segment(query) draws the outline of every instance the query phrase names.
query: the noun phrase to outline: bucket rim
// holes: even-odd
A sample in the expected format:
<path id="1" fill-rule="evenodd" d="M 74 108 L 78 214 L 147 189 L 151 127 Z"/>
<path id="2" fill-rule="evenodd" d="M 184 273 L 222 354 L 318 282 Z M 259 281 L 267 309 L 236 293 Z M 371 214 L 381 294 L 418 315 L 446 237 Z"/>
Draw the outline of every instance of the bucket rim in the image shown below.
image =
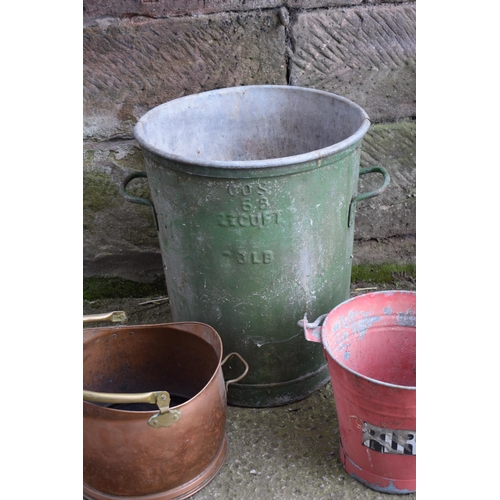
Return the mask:
<path id="1" fill-rule="evenodd" d="M 223 345 L 221 337 L 215 329 L 209 325 L 201 322 L 190 321 L 188 322 L 176 322 L 155 324 L 127 325 L 104 327 L 89 328 L 84 330 L 92 330 L 93 334 L 84 339 L 83 344 L 88 343 L 97 338 L 99 338 L 108 331 L 129 330 L 132 328 L 146 330 L 153 328 L 169 327 L 196 336 L 205 342 L 215 351 L 214 347 L 205 340 L 188 329 L 182 328 L 191 325 L 195 325 L 204 327 L 215 334 L 215 338 L 218 342 L 220 346 L 220 352 L 218 356 L 218 364 L 212 375 L 205 385 L 195 395 L 179 405 L 171 406 L 170 409 L 178 409 L 187 405 L 200 396 L 219 374 L 222 370 L 221 363 L 223 356 Z M 129 414 L 133 414 L 137 416 L 153 415 L 158 412 L 158 409 L 145 411 L 125 410 L 103 406 L 98 407 L 108 411 Z M 85 400 L 83 402 L 84 405 L 93 405 L 93 403 Z M 162 389 L 151 389 L 154 390 L 164 390 Z"/>
<path id="2" fill-rule="evenodd" d="M 350 368 L 340 361 L 334 356 L 332 356 L 322 338 L 322 344 L 329 357 L 342 368 L 359 378 L 363 379 L 381 386 L 385 386 L 389 388 L 401 390 L 416 391 L 416 386 L 400 385 L 382 381 L 362 374 Z M 329 317 L 341 308 L 350 303 L 355 302 L 361 298 L 369 298 L 373 296 L 386 295 L 412 295 L 416 298 L 416 291 L 410 290 L 384 290 L 382 291 L 377 291 L 359 295 L 346 300 L 336 306 L 330 311 L 325 319 L 324 324 L 328 321 Z"/>
<path id="3" fill-rule="evenodd" d="M 153 108 L 140 117 L 134 127 L 134 137 L 142 148 L 159 156 L 173 162 L 201 167 L 242 170 L 279 167 L 316 161 L 344 150 L 355 144 L 363 138 L 370 126 L 369 117 L 362 107 L 345 97 L 329 92 L 311 88 L 288 85 L 248 85 L 242 86 L 221 88 L 184 96 L 168 101 Z M 160 112 L 161 108 L 167 107 L 177 102 L 192 100 L 204 95 L 222 95 L 237 92 L 244 92 L 265 89 L 276 89 L 288 92 L 302 92 L 327 96 L 343 102 L 360 112 L 362 122 L 359 128 L 347 138 L 342 141 L 326 147 L 297 155 L 257 160 L 196 160 L 188 157 L 167 152 L 150 144 L 144 134 L 144 123 L 153 116 Z"/>

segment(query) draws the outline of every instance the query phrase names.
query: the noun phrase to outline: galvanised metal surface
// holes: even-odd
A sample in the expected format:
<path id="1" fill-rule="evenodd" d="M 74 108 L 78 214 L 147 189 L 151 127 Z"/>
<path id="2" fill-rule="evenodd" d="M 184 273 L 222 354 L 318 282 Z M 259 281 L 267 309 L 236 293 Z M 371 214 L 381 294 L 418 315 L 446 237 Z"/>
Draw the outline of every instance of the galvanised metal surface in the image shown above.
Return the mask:
<path id="1" fill-rule="evenodd" d="M 225 89 L 189 96 L 166 103 L 148 112 L 136 125 L 135 135 L 144 153 L 174 321 L 199 321 L 209 324 L 219 332 L 226 352 L 238 351 L 251 367 L 243 383 L 233 384 L 228 393 L 228 404 L 255 407 L 276 406 L 301 399 L 326 382 L 329 377 L 321 347 L 307 342 L 297 324 L 297 315 L 316 316 L 348 298 L 351 274 L 355 205 L 358 200 L 377 195 L 384 190 L 390 180 L 386 171 L 378 166 L 361 172 L 381 172 L 385 179 L 379 190 L 357 195 L 361 141 L 369 127 L 368 116 L 359 106 L 339 96 L 306 88 L 275 86 L 252 86 Z M 134 173 L 123 181 L 121 193 L 132 201 L 144 202 L 127 196 L 125 185 L 138 174 Z"/>

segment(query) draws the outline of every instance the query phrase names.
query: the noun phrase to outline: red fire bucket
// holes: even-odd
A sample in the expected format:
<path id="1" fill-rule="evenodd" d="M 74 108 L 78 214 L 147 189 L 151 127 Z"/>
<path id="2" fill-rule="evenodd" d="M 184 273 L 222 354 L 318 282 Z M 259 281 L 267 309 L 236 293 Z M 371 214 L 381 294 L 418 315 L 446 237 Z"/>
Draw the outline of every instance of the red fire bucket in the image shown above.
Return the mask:
<path id="1" fill-rule="evenodd" d="M 313 323 L 307 323 L 306 317 L 298 323 L 303 326 L 307 340 L 322 343 L 329 368 L 340 431 L 340 458 L 347 473 L 370 488 L 385 493 L 407 494 L 416 491 L 416 293 L 408 291 L 372 292 L 355 297 L 340 304 L 329 313 L 320 317 Z"/>

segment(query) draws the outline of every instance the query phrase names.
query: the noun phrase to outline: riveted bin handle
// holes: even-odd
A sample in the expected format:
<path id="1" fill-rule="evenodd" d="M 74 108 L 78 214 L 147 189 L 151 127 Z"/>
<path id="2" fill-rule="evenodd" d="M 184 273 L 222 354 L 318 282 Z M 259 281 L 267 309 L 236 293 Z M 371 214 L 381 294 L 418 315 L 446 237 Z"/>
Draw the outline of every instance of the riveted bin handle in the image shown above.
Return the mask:
<path id="1" fill-rule="evenodd" d="M 151 207 L 153 214 L 156 230 L 158 231 L 159 227 L 158 224 L 157 215 L 153 203 L 149 200 L 143 198 L 137 197 L 132 196 L 126 192 L 126 188 L 129 182 L 137 178 L 147 178 L 147 174 L 144 172 L 133 172 L 125 177 L 120 187 L 119 191 L 123 198 L 130 202 L 145 205 Z"/>
<path id="2" fill-rule="evenodd" d="M 237 382 L 244 378 L 248 372 L 249 368 L 249 366 L 246 361 L 242 358 L 240 354 L 234 352 L 229 354 L 228 354 L 221 363 L 221 367 L 222 366 L 228 361 L 228 359 L 234 356 L 238 357 L 245 367 L 243 374 L 236 378 L 231 380 L 226 381 L 226 393 L 227 393 L 229 385 Z"/>
<path id="3" fill-rule="evenodd" d="M 360 194 L 354 197 L 351 201 L 349 209 L 348 222 L 348 227 L 351 227 L 354 221 L 354 219 L 356 204 L 359 201 L 365 200 L 379 195 L 385 191 L 390 182 L 390 178 L 389 174 L 383 167 L 377 166 L 361 168 L 359 172 L 359 176 L 371 173 L 379 173 L 383 175 L 383 184 L 376 190 L 365 193 Z"/>

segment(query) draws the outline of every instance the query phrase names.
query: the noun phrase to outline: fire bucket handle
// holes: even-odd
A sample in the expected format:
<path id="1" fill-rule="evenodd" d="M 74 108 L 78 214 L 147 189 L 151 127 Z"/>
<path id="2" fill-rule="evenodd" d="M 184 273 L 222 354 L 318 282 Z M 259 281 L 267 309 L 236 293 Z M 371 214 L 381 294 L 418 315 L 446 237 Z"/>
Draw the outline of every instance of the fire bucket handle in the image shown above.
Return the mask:
<path id="1" fill-rule="evenodd" d="M 170 395 L 167 391 L 155 391 L 151 392 L 130 394 L 116 393 L 106 393 L 83 390 L 83 400 L 90 402 L 118 404 L 143 403 L 156 404 L 159 409 L 158 413 L 150 417 L 148 424 L 153 427 L 167 427 L 178 421 L 181 416 L 181 412 L 174 409 L 170 409 L 169 405 L 171 400 Z"/>
<path id="2" fill-rule="evenodd" d="M 144 172 L 133 172 L 125 177 L 120 186 L 119 191 L 122 197 L 128 201 L 134 203 L 145 205 L 151 207 L 153 214 L 156 230 L 158 231 L 159 228 L 158 223 L 157 216 L 154 205 L 151 201 L 143 198 L 137 197 L 131 195 L 126 192 L 126 188 L 130 181 L 136 178 L 147 178 L 147 174 Z"/>
<path id="3" fill-rule="evenodd" d="M 371 167 L 361 168 L 359 172 L 359 176 L 371 173 L 379 173 L 383 175 L 383 182 L 381 186 L 377 189 L 369 192 L 360 194 L 354 197 L 351 201 L 349 209 L 348 222 L 348 227 L 351 227 L 354 221 L 354 219 L 356 204 L 359 201 L 365 200 L 379 195 L 385 191 L 390 182 L 390 178 L 389 174 L 383 167 L 377 166 L 373 166 Z"/>
<path id="4" fill-rule="evenodd" d="M 322 326 L 321 326 L 324 320 L 329 314 L 324 314 L 320 316 L 312 323 L 308 323 L 306 313 L 303 319 L 298 321 L 298 326 L 304 329 L 304 335 L 307 341 L 322 343 L 322 335 L 321 337 Z"/>
<path id="5" fill-rule="evenodd" d="M 226 381 L 225 387 L 226 389 L 226 393 L 227 393 L 229 385 L 237 382 L 244 378 L 248 372 L 249 368 L 249 366 L 245 360 L 241 357 L 241 355 L 235 352 L 231 352 L 233 353 L 228 354 L 221 363 L 221 367 L 222 366 L 228 361 L 228 359 L 234 356 L 238 357 L 245 367 L 243 374 L 238 377 L 237 378 Z"/>

